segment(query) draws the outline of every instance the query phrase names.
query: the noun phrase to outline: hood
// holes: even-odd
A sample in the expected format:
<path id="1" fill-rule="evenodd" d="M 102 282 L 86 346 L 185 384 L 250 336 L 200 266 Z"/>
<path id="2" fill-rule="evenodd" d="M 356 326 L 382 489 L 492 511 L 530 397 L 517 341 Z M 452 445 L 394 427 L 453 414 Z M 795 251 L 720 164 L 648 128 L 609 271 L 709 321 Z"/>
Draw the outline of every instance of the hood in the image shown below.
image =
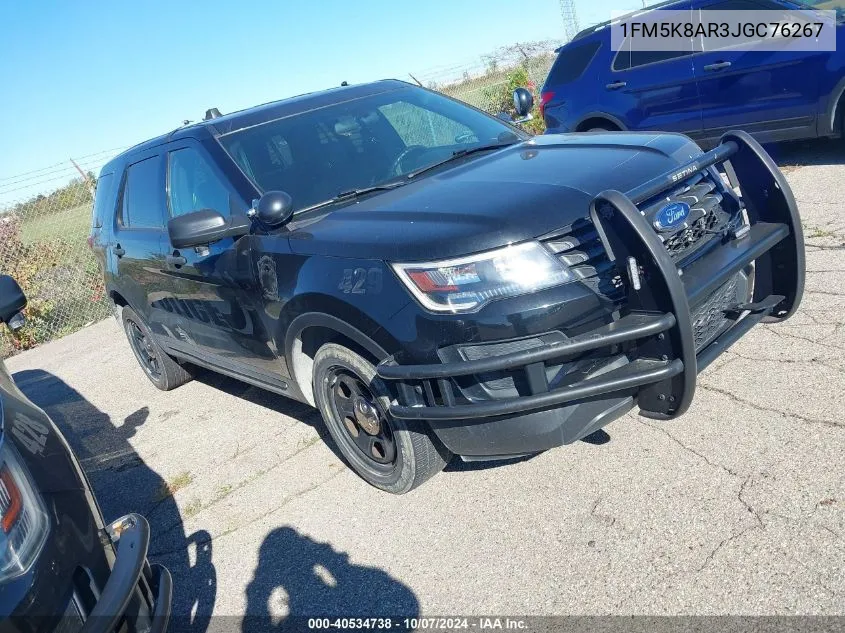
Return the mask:
<path id="1" fill-rule="evenodd" d="M 471 156 L 397 189 L 372 195 L 348 204 L 321 209 L 297 217 L 286 227 L 292 250 L 297 253 L 395 261 L 424 261 L 459 256 L 529 239 L 560 229 L 589 214 L 589 204 L 595 195 L 610 188 L 624 192 L 702 153 L 699 147 L 685 136 L 673 134 L 615 132 L 540 136 L 491 153 Z"/>

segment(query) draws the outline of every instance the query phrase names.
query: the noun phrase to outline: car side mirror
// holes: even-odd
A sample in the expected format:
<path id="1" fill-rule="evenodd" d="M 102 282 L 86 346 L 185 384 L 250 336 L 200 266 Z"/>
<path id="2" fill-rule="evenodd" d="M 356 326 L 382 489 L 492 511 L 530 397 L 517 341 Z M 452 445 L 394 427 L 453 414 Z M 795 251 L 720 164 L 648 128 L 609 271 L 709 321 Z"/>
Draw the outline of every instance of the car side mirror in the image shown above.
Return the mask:
<path id="1" fill-rule="evenodd" d="M 533 106 L 533 96 L 531 92 L 525 88 L 519 87 L 513 91 L 513 101 L 515 110 L 520 117 L 527 117 Z"/>
<path id="2" fill-rule="evenodd" d="M 23 318 L 20 314 L 27 304 L 26 296 L 14 278 L 8 275 L 0 275 L 0 320 L 8 325 L 13 329 L 17 329 L 23 325 Z"/>
<path id="3" fill-rule="evenodd" d="M 175 249 L 205 246 L 228 237 L 236 238 L 249 233 L 250 227 L 250 221 L 246 216 L 236 215 L 226 218 L 220 212 L 210 209 L 203 209 L 172 218 L 168 222 L 168 233 L 171 244 Z"/>
<path id="4" fill-rule="evenodd" d="M 271 227 L 277 227 L 285 224 L 293 217 L 293 202 L 291 197 L 286 191 L 266 191 L 257 202 L 254 202 L 254 207 L 255 217 L 262 223 Z"/>

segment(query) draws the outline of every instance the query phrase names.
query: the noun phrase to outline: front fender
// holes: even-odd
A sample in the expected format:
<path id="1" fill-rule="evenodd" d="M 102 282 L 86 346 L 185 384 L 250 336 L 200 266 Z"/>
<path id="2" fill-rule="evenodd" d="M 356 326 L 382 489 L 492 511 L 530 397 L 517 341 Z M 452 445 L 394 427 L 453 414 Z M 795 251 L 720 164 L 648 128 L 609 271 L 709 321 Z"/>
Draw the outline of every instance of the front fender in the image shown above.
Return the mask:
<path id="1" fill-rule="evenodd" d="M 371 319 L 366 315 L 355 310 L 348 305 L 339 310 L 345 314 L 343 320 L 326 312 L 316 310 L 300 313 L 292 320 L 287 328 L 284 346 L 286 359 L 290 359 L 292 355 L 295 341 L 300 338 L 305 330 L 312 327 L 319 327 L 333 330 L 345 336 L 365 349 L 380 361 L 389 356 L 397 347 L 396 341 Z"/>

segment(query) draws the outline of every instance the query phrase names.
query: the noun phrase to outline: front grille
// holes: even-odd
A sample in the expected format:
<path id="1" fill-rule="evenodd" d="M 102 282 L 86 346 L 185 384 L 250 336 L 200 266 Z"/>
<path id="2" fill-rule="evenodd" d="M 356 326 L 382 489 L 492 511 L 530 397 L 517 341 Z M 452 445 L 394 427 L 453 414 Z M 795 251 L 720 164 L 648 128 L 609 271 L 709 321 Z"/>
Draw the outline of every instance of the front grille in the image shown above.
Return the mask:
<path id="1" fill-rule="evenodd" d="M 683 225 L 674 230 L 663 231 L 653 228 L 676 265 L 682 269 L 690 263 L 694 254 L 728 233 L 740 212 L 740 203 L 731 192 L 725 189 L 709 170 L 694 174 L 665 192 L 640 203 L 638 207 L 650 225 L 654 225 L 655 216 L 666 205 L 676 202 L 683 202 L 689 205 L 690 211 Z M 612 301 L 619 308 L 625 300 L 625 283 L 616 265 L 608 259 L 603 243 L 590 219 L 584 217 L 550 237 L 543 239 L 544 244 L 568 267 L 576 277 L 598 294 Z M 744 301 L 748 286 L 747 279 L 741 273 L 713 293 L 706 301 L 692 311 L 692 316 L 696 350 L 700 350 L 722 332 L 728 324 L 724 310 Z"/>
<path id="2" fill-rule="evenodd" d="M 747 279 L 743 273 L 739 273 L 715 291 L 699 306 L 692 310 L 692 323 L 696 352 L 709 343 L 729 325 L 734 322 L 726 317 L 725 311 L 745 301 L 748 293 L 748 284 Z"/>
<path id="3" fill-rule="evenodd" d="M 664 243 L 667 250 L 673 258 L 677 258 L 689 251 L 690 251 L 708 235 L 713 235 L 719 224 L 719 218 L 716 212 L 712 210 L 705 215 L 701 217 L 690 225 L 689 227 L 667 239 Z"/>
<path id="4" fill-rule="evenodd" d="M 649 223 L 653 223 L 655 216 L 660 209 L 673 202 L 686 202 L 690 207 L 690 212 L 685 224 L 674 232 L 657 232 L 674 261 L 687 257 L 707 244 L 724 230 L 731 220 L 731 214 L 725 208 L 723 195 L 717 188 L 716 182 L 708 172 L 699 172 L 672 189 L 656 198 L 648 200 L 639 206 Z"/>
<path id="5" fill-rule="evenodd" d="M 599 294 L 617 303 L 624 299 L 624 286 L 617 268 L 608 258 L 603 245 L 595 228 L 589 219 L 580 219 L 554 236 L 543 240 L 546 246 L 565 264 L 569 267 L 575 277 Z"/>

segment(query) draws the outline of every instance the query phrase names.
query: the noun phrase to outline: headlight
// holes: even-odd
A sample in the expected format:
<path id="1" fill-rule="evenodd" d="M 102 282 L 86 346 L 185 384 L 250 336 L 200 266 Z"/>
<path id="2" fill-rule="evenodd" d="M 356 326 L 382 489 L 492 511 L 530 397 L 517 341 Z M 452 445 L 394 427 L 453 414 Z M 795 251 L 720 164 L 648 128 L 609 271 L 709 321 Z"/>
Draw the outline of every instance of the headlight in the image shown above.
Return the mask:
<path id="1" fill-rule="evenodd" d="M 0 582 L 8 581 L 27 572 L 39 554 L 48 534 L 48 519 L 42 500 L 33 485 L 15 449 L 8 440 L 4 440 L 0 449 Z"/>
<path id="2" fill-rule="evenodd" d="M 391 264 L 398 275 L 424 307 L 437 312 L 470 312 L 478 309 L 494 299 L 514 296 L 573 281 L 574 277 L 568 268 L 537 242 L 528 242 L 484 253 L 446 261 L 422 263 Z"/>

